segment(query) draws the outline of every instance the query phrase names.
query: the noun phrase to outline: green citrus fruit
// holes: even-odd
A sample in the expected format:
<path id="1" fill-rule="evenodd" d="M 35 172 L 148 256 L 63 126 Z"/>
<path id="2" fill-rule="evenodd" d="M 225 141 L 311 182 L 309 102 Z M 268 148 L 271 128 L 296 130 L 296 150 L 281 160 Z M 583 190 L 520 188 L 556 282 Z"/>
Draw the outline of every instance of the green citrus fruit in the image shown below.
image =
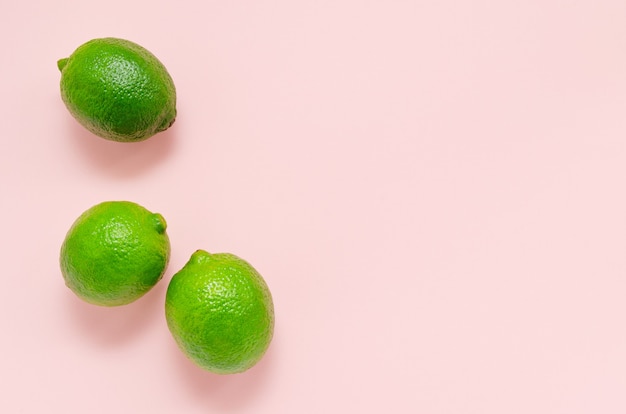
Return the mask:
<path id="1" fill-rule="evenodd" d="M 152 213 L 136 203 L 125 201 L 109 201 L 93 206 L 78 217 L 69 230 L 61 247 L 60 266 L 66 284 L 77 296 L 90 303 L 103 306 L 116 306 L 131 303 L 147 293 L 162 277 L 168 262 L 170 253 L 170 243 L 166 231 L 166 222 L 160 214 Z"/>
<path id="2" fill-rule="evenodd" d="M 263 278 L 250 264 L 234 255 L 225 253 L 212 254 L 199 249 L 191 257 L 185 266 L 173 276 L 167 289 L 165 308 L 167 324 L 179 347 L 188 358 L 204 369 L 219 374 L 230 374 L 242 372 L 250 368 L 260 360 L 269 346 L 273 335 L 274 321 L 274 310 L 271 294 Z"/>
<path id="3" fill-rule="evenodd" d="M 173 81 L 163 64 L 150 52 L 141 46 L 130 41 L 116 38 L 99 38 L 87 42 L 77 48 L 70 57 L 58 60 L 57 65 L 61 73 L 60 89 L 62 98 L 69 111 L 77 121 L 94 134 L 109 140 L 123 142 L 131 142 L 142 141 L 172 126 L 176 116 L 176 93 Z"/>

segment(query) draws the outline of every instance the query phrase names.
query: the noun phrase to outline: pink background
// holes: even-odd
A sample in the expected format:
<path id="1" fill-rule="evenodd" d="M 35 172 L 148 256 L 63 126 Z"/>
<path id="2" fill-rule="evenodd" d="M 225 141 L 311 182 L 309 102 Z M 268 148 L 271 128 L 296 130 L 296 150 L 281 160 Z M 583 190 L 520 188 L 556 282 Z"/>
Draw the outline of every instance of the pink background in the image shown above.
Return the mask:
<path id="1" fill-rule="evenodd" d="M 0 27 L 3 123 L 1 145 L 2 282 L 0 301 L 2 395 L 0 413 L 426 413 L 431 414 L 626 413 L 626 1 L 487 0 L 177 1 L 48 1 L 3 2 Z M 164 321 L 163 302 L 168 280 L 197 249 L 238 254 L 253 264 L 265 277 L 274 295 L 277 317 L 275 338 L 263 362 L 242 375 L 221 377 L 196 369 L 177 349 Z M 164 61 L 177 85 L 179 117 L 171 129 L 143 143 L 129 146 L 94 138 L 73 120 L 60 99 L 56 61 L 90 38 L 118 36 L 142 44 Z M 81 303 L 64 285 L 57 262 L 60 245 L 69 226 L 81 212 L 100 201 L 130 199 L 166 216 L 173 249 L 170 266 L 162 282 L 138 303 L 110 310 Z"/>

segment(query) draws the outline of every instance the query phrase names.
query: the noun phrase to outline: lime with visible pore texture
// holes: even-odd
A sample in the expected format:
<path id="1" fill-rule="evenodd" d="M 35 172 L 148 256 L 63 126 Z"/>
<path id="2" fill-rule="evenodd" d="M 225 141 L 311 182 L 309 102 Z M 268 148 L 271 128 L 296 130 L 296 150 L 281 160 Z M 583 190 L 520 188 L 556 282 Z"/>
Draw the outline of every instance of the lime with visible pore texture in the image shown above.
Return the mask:
<path id="1" fill-rule="evenodd" d="M 68 232 L 61 247 L 60 266 L 66 285 L 79 297 L 89 303 L 104 306 L 116 306 L 131 303 L 145 294 L 162 278 L 170 257 L 170 243 L 166 231 L 166 222 L 160 214 L 151 212 L 138 204 L 126 201 L 107 201 L 92 207 L 79 216 Z"/>
<path id="2" fill-rule="evenodd" d="M 271 294 L 263 278 L 250 264 L 234 255 L 225 253 L 212 254 L 199 249 L 191 257 L 185 266 L 173 276 L 167 289 L 165 308 L 167 324 L 179 347 L 187 357 L 204 369 L 219 374 L 230 374 L 243 372 L 255 365 L 265 353 L 272 339 L 274 326 L 274 310 Z"/>
<path id="3" fill-rule="evenodd" d="M 62 98 L 69 111 L 76 120 L 95 135 L 109 140 L 121 142 L 135 142 L 145 140 L 159 132 L 168 129 L 174 122 L 176 115 L 176 93 L 173 81 L 165 67 L 153 54 L 141 46 L 128 40 L 113 38 L 99 38 L 87 42 L 77 48 L 70 57 L 58 60 L 57 65 L 61 73 L 60 89 Z"/>

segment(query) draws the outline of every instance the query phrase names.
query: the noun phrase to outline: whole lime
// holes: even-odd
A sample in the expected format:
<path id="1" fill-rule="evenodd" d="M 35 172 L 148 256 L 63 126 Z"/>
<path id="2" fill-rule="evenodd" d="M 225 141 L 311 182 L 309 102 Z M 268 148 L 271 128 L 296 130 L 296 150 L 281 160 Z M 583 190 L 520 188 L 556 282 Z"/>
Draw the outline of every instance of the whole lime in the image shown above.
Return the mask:
<path id="1" fill-rule="evenodd" d="M 176 115 L 176 93 L 173 81 L 164 65 L 150 52 L 138 44 L 120 38 L 101 38 L 88 41 L 77 48 L 69 57 L 58 60 L 57 65 L 61 73 L 60 89 L 62 98 L 69 111 L 76 120 L 94 134 L 109 140 L 123 142 L 134 142 L 141 141 L 169 128 L 174 122 Z"/>
<path id="2" fill-rule="evenodd" d="M 60 254 L 60 267 L 67 286 L 79 297 L 89 303 L 104 306 L 116 306 L 131 303 L 145 294 L 162 278 L 170 256 L 170 243 L 166 231 L 166 222 L 160 214 L 151 212 L 136 203 L 125 201 L 109 201 L 93 206 L 78 217 L 69 230 L 63 242 Z"/>
<path id="3" fill-rule="evenodd" d="M 202 368 L 217 374 L 230 374 L 243 372 L 255 365 L 264 355 L 272 339 L 274 326 L 274 309 L 271 294 L 263 278 L 249 263 L 234 255 L 226 253 L 211 254 L 199 249 L 191 257 L 185 266 L 172 277 L 166 294 L 165 313 L 168 326 L 179 347 L 188 358 Z"/>

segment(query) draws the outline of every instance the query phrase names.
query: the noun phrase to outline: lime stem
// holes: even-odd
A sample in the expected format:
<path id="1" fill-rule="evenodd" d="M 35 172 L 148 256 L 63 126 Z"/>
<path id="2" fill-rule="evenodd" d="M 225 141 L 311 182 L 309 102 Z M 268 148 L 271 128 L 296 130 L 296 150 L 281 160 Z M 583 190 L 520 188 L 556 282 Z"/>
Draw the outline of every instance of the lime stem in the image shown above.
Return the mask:
<path id="1" fill-rule="evenodd" d="M 66 65 L 69 58 L 62 58 L 57 61 L 57 66 L 60 71 L 62 71 L 65 66 Z"/>

